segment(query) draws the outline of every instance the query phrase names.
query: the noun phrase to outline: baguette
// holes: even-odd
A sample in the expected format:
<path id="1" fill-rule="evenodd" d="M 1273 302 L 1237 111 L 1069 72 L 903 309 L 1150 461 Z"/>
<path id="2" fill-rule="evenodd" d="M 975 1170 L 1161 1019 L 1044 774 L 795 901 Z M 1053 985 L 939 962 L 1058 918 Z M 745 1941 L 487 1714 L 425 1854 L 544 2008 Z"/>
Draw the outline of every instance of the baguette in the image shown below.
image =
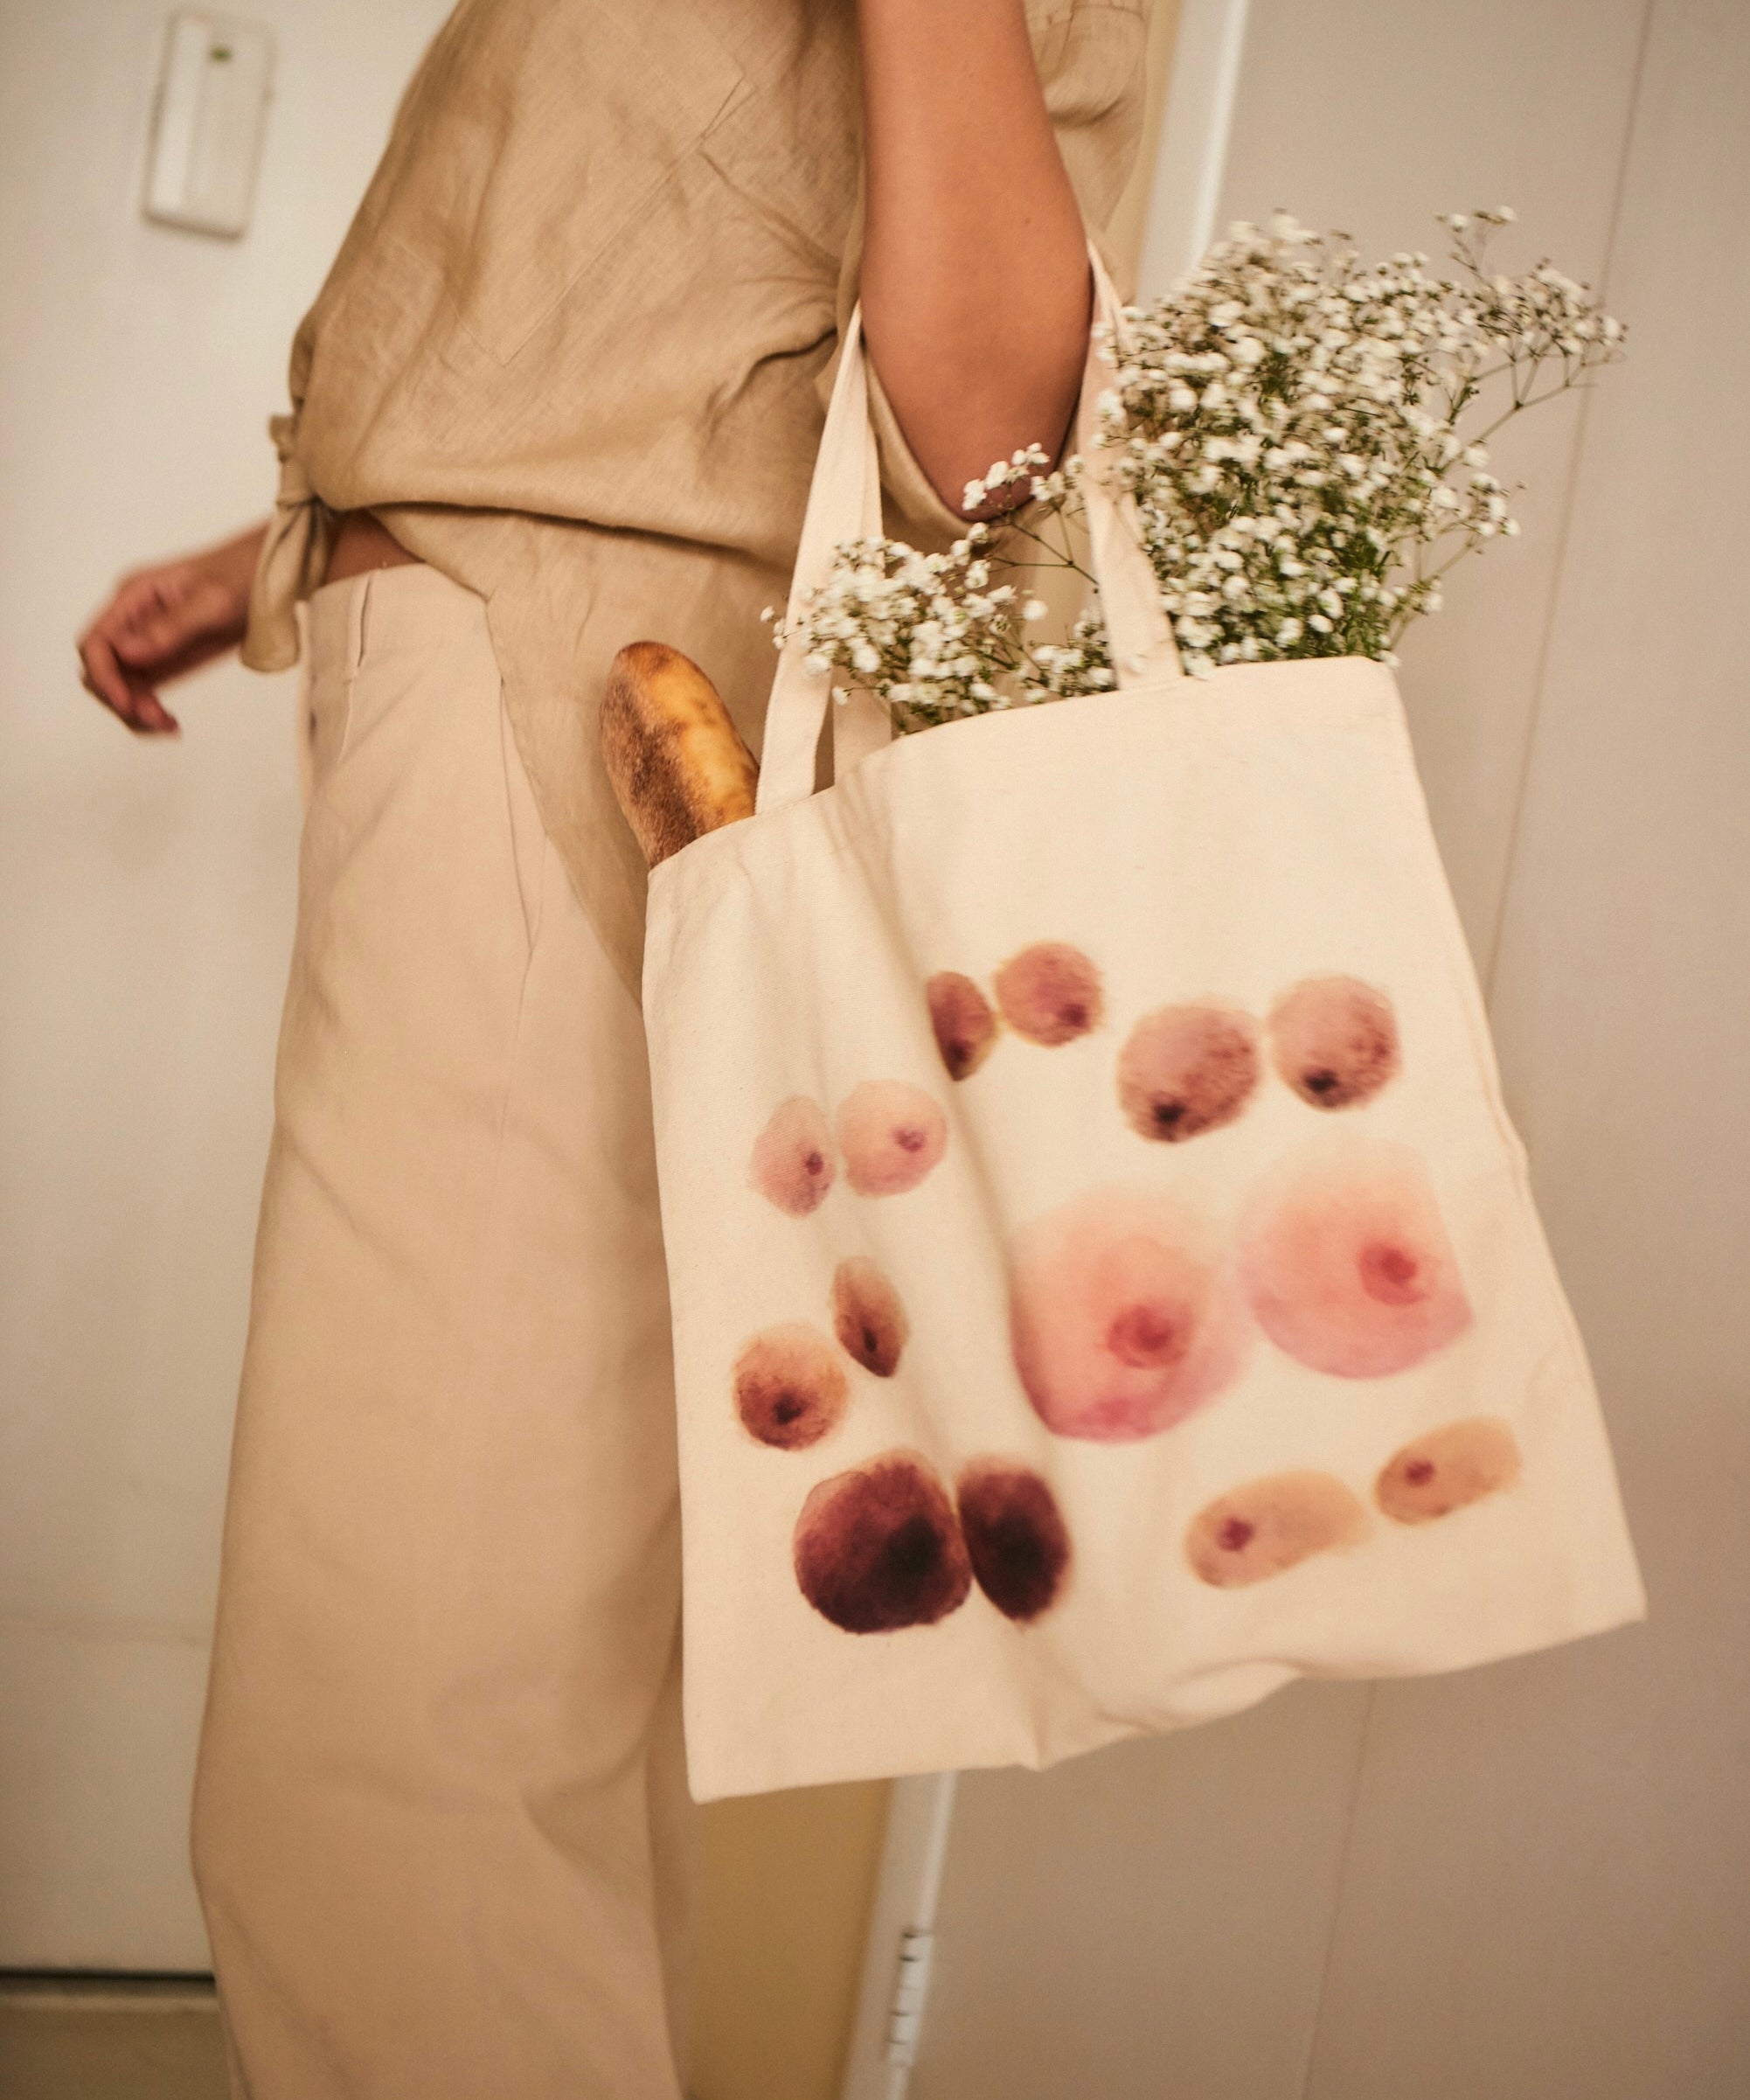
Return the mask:
<path id="1" fill-rule="evenodd" d="M 622 648 L 613 663 L 603 698 L 600 726 L 601 754 L 611 785 L 649 866 L 654 866 L 705 833 L 753 814 L 758 767 L 712 683 L 691 658 L 661 643 L 642 641 Z"/>

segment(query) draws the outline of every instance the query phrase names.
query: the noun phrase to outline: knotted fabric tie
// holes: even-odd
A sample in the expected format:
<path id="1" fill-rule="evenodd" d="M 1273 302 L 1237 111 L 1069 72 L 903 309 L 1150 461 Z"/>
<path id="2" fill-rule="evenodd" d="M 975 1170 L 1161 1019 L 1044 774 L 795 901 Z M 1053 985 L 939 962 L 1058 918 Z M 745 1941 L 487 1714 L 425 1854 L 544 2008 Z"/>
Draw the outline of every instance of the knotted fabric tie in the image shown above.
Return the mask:
<path id="1" fill-rule="evenodd" d="M 295 608 L 323 581 L 337 526 L 337 517 L 314 491 L 296 450 L 296 418 L 277 414 L 267 426 L 280 460 L 280 477 L 274 507 L 259 558 L 241 657 L 247 666 L 262 671 L 282 671 L 296 663 L 301 650 Z"/>

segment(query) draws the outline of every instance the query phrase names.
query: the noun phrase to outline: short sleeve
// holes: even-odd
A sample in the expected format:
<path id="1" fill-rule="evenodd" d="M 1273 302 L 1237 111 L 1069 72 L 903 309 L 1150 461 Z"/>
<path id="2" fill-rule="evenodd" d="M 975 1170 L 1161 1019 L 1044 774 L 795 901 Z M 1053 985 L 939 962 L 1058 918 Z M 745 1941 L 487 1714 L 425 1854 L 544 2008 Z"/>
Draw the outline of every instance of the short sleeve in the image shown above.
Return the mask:
<path id="1" fill-rule="evenodd" d="M 1130 175 L 1141 143 L 1145 114 L 1149 0 L 1057 0 L 1057 4 L 1029 9 L 1036 56 L 1058 143 L 1086 222 L 1096 240 L 1112 216 Z"/>

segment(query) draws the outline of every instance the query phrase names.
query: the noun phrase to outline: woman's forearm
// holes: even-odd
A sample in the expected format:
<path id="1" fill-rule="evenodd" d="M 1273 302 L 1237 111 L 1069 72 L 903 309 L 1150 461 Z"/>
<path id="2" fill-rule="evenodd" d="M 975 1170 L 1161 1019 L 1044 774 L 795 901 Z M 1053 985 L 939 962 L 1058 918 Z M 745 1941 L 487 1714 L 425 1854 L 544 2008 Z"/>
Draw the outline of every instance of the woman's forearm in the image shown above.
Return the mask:
<path id="1" fill-rule="evenodd" d="M 1090 305 L 1089 274 L 1080 213 L 1055 140 L 1030 42 L 1023 0 L 859 0 L 868 192 L 861 293 L 870 354 L 907 441 L 937 490 L 957 510 L 965 483 L 1023 444 L 1038 442 L 1054 454 L 1067 431 L 1085 357 Z"/>

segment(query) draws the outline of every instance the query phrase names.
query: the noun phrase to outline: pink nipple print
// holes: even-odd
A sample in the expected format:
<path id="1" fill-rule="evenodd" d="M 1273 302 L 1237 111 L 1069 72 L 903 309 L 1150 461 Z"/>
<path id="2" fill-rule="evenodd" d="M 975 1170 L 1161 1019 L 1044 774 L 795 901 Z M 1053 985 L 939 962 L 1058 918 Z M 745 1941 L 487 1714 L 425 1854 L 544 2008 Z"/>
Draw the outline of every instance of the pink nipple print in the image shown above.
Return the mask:
<path id="1" fill-rule="evenodd" d="M 1369 1519 L 1358 1497 L 1335 1476 L 1303 1470 L 1255 1479 L 1208 1504 L 1191 1523 L 1185 1538 L 1186 1558 L 1198 1579 L 1216 1588 L 1241 1588 L 1285 1572 L 1314 1555 L 1357 1544 L 1369 1534 Z"/>
<path id="2" fill-rule="evenodd" d="M 786 1214 L 800 1218 L 813 1213 L 829 1192 L 835 1177 L 831 1142 L 823 1109 L 808 1096 L 795 1095 L 781 1103 L 753 1144 L 749 1179 L 752 1186 Z"/>
<path id="3" fill-rule="evenodd" d="M 902 1304 L 892 1283 L 872 1259 L 855 1256 L 841 1263 L 835 1273 L 832 1292 L 834 1330 L 842 1348 L 876 1377 L 891 1377 L 896 1370 L 909 1335 L 909 1325 Z"/>
<path id="4" fill-rule="evenodd" d="M 1101 1026 L 1104 1017 L 1104 997 L 1100 972 L 1086 955 L 1068 943 L 1045 941 L 1020 951 L 998 970 L 994 985 L 1002 1016 L 1018 1034 L 1042 1047 L 1060 1047 Z"/>
<path id="5" fill-rule="evenodd" d="M 848 1396 L 848 1382 L 844 1366 L 826 1338 L 807 1325 L 797 1323 L 774 1327 L 753 1338 L 743 1349 L 733 1369 L 733 1392 L 738 1415 L 749 1433 L 764 1444 L 784 1450 L 803 1450 L 824 1438 L 843 1416 Z"/>
<path id="6" fill-rule="evenodd" d="M 1215 1397 L 1236 1376 L 1249 1339 L 1247 1323 L 1205 1228 L 1173 1200 L 1153 1192 L 1122 1187 L 1094 1192 L 1032 1222 L 1015 1235 L 1010 1260 L 1011 1344 L 1020 1380 L 1039 1417 L 1058 1435 L 1102 1442 L 1131 1441 L 1167 1429 Z"/>
<path id="7" fill-rule="evenodd" d="M 1244 1111 L 1256 1088 L 1260 1070 L 1256 1025 L 1247 1014 L 1218 1006 L 1192 1005 L 1168 1007 L 1144 1017 L 1132 1032 L 1118 1061 L 1118 1091 L 1121 1108 L 1131 1128 L 1144 1138 L 1170 1144 L 1182 1142 L 1234 1121 Z"/>
<path id="8" fill-rule="evenodd" d="M 1392 1003 L 1384 993 L 1351 977 L 1332 976 L 1308 978 L 1294 986 L 1278 1000 L 1268 1019 L 1273 1060 L 1282 1080 L 1312 1106 L 1335 1111 L 1366 1102 L 1397 1074 L 1400 1061 L 1397 1023 Z"/>
<path id="9" fill-rule="evenodd" d="M 1375 1485 L 1375 1498 L 1385 1514 L 1400 1524 L 1419 1524 L 1439 1519 L 1515 1484 L 1523 1467 L 1518 1446 L 1510 1426 L 1498 1417 L 1476 1417 L 1447 1424 L 1400 1448 L 1381 1471 Z"/>
<path id="10" fill-rule="evenodd" d="M 1071 1557 L 1069 1536 L 1056 1500 L 1045 1479 L 1028 1467 L 1004 1459 L 985 1458 L 967 1465 L 958 1483 L 958 1509 L 974 1575 L 985 1596 L 1001 1612 L 1019 1624 L 1031 1622 L 1050 1608 L 1060 1594 Z"/>
<path id="11" fill-rule="evenodd" d="M 904 1193 L 915 1187 L 941 1159 L 947 1145 L 947 1119 L 938 1104 L 920 1088 L 899 1081 L 872 1081 L 858 1086 L 837 1109 L 837 1133 L 851 1187 L 862 1196 L 885 1196 Z"/>
<path id="12" fill-rule="evenodd" d="M 1313 1148 L 1285 1164 L 1260 1192 L 1241 1224 L 1239 1275 L 1260 1326 L 1280 1349 L 1310 1368 L 1348 1378 L 1375 1378 L 1409 1368 L 1444 1347 L 1469 1325 L 1471 1311 L 1424 1162 L 1406 1145 L 1378 1139 L 1354 1139 Z"/>
<path id="13" fill-rule="evenodd" d="M 928 979 L 926 992 L 934 1033 L 944 1065 L 950 1077 L 956 1081 L 966 1080 L 983 1065 L 995 1044 L 997 1029 L 996 1018 L 982 991 L 971 978 L 956 972 L 941 972 Z"/>
<path id="14" fill-rule="evenodd" d="M 877 1633 L 934 1624 L 957 1610 L 970 1591 L 971 1568 L 955 1510 L 941 1483 L 920 1456 L 898 1450 L 819 1484 L 806 1499 L 794 1531 L 793 1560 L 797 1582 L 809 1603 L 833 1624 L 852 1633 Z"/>

